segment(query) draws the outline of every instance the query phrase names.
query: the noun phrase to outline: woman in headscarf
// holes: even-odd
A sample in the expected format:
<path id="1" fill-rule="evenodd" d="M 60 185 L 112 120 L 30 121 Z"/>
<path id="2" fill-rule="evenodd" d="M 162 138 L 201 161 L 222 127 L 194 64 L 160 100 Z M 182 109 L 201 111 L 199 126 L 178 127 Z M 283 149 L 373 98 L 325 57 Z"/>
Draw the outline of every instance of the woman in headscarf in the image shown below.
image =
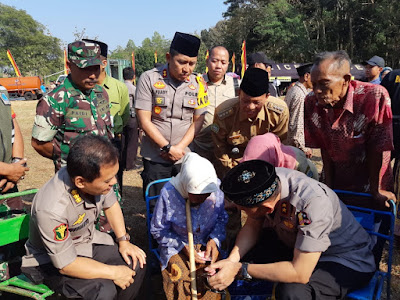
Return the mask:
<path id="1" fill-rule="evenodd" d="M 277 167 L 282 167 L 299 171 L 314 179 L 318 180 L 318 172 L 314 164 L 308 159 L 303 151 L 295 147 L 281 144 L 279 137 L 271 133 L 266 133 L 266 134 L 255 136 L 249 142 L 244 152 L 241 162 L 258 159 L 266 161 Z"/>
<path id="2" fill-rule="evenodd" d="M 225 239 L 225 226 L 227 222 L 227 215 L 224 209 L 224 193 L 219 189 L 220 181 L 217 177 L 215 170 L 211 163 L 195 153 L 189 153 L 184 156 L 180 173 L 165 184 L 161 191 L 160 196 L 156 204 L 151 222 L 151 232 L 159 245 L 164 289 L 167 299 L 191 299 L 188 237 L 185 207 L 186 201 L 190 201 L 194 243 L 196 249 L 195 253 L 196 269 L 202 271 L 207 261 L 214 262 L 218 259 L 221 241 Z M 214 293 L 208 290 L 205 285 L 205 279 L 197 275 L 197 281 L 198 299 L 220 299 L 220 294 Z"/>

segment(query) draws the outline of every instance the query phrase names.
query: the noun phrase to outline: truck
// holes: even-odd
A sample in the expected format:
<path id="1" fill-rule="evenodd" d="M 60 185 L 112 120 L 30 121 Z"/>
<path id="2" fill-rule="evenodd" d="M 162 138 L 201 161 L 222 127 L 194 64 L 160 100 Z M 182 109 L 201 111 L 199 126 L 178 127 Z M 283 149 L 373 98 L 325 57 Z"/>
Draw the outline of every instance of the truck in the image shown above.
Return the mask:
<path id="1" fill-rule="evenodd" d="M 0 85 L 4 86 L 8 91 L 10 97 L 23 97 L 27 100 L 35 100 L 41 98 L 43 93 L 41 89 L 41 85 L 44 84 L 39 76 L 34 76 L 30 77 L 18 77 L 0 78 Z"/>

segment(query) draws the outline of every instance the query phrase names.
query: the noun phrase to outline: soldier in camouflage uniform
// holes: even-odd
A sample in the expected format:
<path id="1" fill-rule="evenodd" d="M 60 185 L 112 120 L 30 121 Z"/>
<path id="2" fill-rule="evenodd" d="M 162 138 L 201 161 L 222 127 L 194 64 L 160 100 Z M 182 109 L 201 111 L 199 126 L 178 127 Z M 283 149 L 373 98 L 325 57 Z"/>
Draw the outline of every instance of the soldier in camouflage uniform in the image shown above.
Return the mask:
<path id="1" fill-rule="evenodd" d="M 32 132 L 32 145 L 39 154 L 47 158 L 53 159 L 56 171 L 65 166 L 70 147 L 77 137 L 90 134 L 105 136 L 111 139 L 113 136 L 111 125 L 109 102 L 107 93 L 101 86 L 97 85 L 100 69 L 101 62 L 99 45 L 93 43 L 81 41 L 76 41 L 68 45 L 68 65 L 71 72 L 61 85 L 55 89 L 42 99 L 37 105 L 35 121 Z"/>

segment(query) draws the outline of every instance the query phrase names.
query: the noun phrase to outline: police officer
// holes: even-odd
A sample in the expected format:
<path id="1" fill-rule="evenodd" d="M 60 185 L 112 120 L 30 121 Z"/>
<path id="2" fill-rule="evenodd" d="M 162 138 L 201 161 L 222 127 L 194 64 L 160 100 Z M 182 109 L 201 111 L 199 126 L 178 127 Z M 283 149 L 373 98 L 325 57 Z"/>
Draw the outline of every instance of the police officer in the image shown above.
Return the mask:
<path id="1" fill-rule="evenodd" d="M 93 134 L 113 138 L 111 124 L 109 102 L 107 93 L 101 86 L 97 85 L 100 69 L 101 62 L 99 45 L 89 42 L 79 41 L 68 44 L 68 64 L 70 73 L 63 83 L 39 101 L 36 110 L 36 115 L 32 132 L 32 138 L 31 143 L 34 149 L 41 155 L 47 158 L 53 159 L 56 171 L 65 166 L 70 146 L 78 136 Z"/>
<path id="2" fill-rule="evenodd" d="M 192 74 L 197 62 L 197 56 L 201 41 L 197 37 L 185 33 L 176 32 L 170 47 L 170 51 L 166 54 L 167 64 L 150 70 L 142 74 L 137 85 L 135 106 L 139 123 L 145 134 L 142 141 L 141 152 L 143 159 L 144 169 L 141 175 L 143 180 L 143 192 L 152 180 L 174 176 L 179 172 L 182 158 L 186 152 L 190 152 L 188 146 L 192 141 L 196 132 L 200 130 L 204 118 L 205 108 L 208 104 L 207 87 L 201 75 Z M 150 193 L 158 194 L 161 188 L 158 187 Z"/>
<path id="3" fill-rule="evenodd" d="M 129 242 L 130 236 L 126 231 L 123 215 L 115 194 L 112 188 L 116 181 L 116 175 L 119 167 L 118 162 L 118 152 L 106 138 L 93 135 L 88 135 L 78 139 L 71 148 L 67 161 L 67 167 L 62 168 L 42 187 L 33 200 L 29 239 L 26 244 L 27 253 L 23 258 L 21 270 L 36 284 L 43 282 L 57 292 L 68 298 L 93 299 L 134 299 L 138 293 L 145 274 L 144 266 L 146 258 L 144 251 Z M 103 208 L 116 237 L 116 245 L 111 236 L 95 229 L 95 222 Z"/>
<path id="4" fill-rule="evenodd" d="M 276 299 L 343 299 L 348 291 L 366 286 L 376 270 L 370 237 L 334 192 L 325 185 L 314 180 L 299 172 L 283 168 L 275 168 L 269 163 L 259 160 L 253 160 L 239 164 L 228 173 L 220 186 L 226 196 L 248 215 L 248 219 L 239 234 L 234 247 L 227 259 L 215 263 L 206 269 L 210 274 L 217 274 L 209 278 L 209 283 L 215 288 L 221 290 L 228 287 L 238 273 L 240 279 L 250 280 L 253 278 L 278 282 L 276 289 Z M 251 261 L 255 263 L 245 263 Z"/>
<path id="5" fill-rule="evenodd" d="M 214 122 L 210 129 L 213 131 L 214 153 L 219 160 L 219 164 L 216 168 L 219 177 L 223 178 L 227 171 L 239 163 L 249 140 L 254 136 L 266 133 L 271 132 L 280 137 L 281 140 L 285 140 L 288 128 L 289 113 L 288 108 L 283 100 L 270 96 L 268 92 L 268 73 L 258 68 L 251 68 L 246 71 L 240 86 L 239 97 L 228 100 L 217 107 L 214 118 Z"/>

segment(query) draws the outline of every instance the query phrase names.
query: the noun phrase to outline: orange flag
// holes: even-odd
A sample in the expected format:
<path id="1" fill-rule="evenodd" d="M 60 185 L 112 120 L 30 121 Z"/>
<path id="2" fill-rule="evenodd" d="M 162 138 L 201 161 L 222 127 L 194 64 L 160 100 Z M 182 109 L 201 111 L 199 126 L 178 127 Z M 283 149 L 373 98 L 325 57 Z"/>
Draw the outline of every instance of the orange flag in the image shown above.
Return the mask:
<path id="1" fill-rule="evenodd" d="M 20 77 L 22 76 L 20 71 L 10 51 L 11 50 L 7 50 L 7 55 L 12 65 L 17 76 Z"/>
<path id="2" fill-rule="evenodd" d="M 205 58 L 206 60 L 206 62 L 209 57 L 209 50 L 207 50 Z M 208 68 L 206 64 L 206 66 L 205 72 L 207 75 L 208 72 Z"/>
<path id="3" fill-rule="evenodd" d="M 68 75 L 69 71 L 69 69 L 67 63 L 67 52 L 65 48 L 64 50 L 64 75 Z"/>
<path id="4" fill-rule="evenodd" d="M 135 68 L 135 59 L 134 52 L 133 50 L 131 55 L 132 59 L 132 68 L 134 72 L 134 74 L 136 73 Z M 134 85 L 136 85 L 136 77 L 134 77 Z"/>
<path id="5" fill-rule="evenodd" d="M 231 61 L 232 61 L 232 72 L 235 73 L 235 53 L 233 53 Z"/>
<path id="6" fill-rule="evenodd" d="M 246 50 L 246 44 L 245 39 L 242 44 L 242 48 L 241 61 L 242 66 L 241 73 L 241 78 L 242 80 L 247 67 Z"/>
<path id="7" fill-rule="evenodd" d="M 157 63 L 157 51 L 155 51 L 154 55 L 155 63 Z"/>

